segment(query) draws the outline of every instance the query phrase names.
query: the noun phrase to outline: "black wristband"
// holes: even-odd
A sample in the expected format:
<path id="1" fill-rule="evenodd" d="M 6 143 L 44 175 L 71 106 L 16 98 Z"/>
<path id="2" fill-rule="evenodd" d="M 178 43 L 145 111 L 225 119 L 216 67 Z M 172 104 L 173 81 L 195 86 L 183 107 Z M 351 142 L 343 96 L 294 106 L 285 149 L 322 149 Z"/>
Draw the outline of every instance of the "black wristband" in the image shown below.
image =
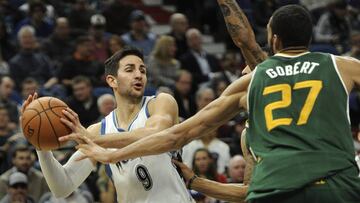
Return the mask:
<path id="1" fill-rule="evenodd" d="M 191 190 L 191 186 L 193 182 L 196 178 L 197 178 L 199 177 L 195 174 L 194 176 L 190 178 L 187 184 L 187 188 L 190 190 Z"/>

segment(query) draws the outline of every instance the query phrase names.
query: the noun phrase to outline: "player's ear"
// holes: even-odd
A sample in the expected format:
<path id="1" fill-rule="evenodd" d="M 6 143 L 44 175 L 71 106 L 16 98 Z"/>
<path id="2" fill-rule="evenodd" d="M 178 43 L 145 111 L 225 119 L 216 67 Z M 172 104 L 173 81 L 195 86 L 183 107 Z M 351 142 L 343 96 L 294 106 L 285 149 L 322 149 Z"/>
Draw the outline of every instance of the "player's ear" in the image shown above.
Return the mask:
<path id="1" fill-rule="evenodd" d="M 106 77 L 106 81 L 108 85 L 112 88 L 116 88 L 117 86 L 117 81 L 115 77 L 111 75 L 107 75 Z"/>
<path id="2" fill-rule="evenodd" d="M 278 35 L 274 34 L 273 37 L 273 45 L 275 50 L 274 51 L 275 53 L 281 50 L 282 49 L 282 45 L 281 40 Z"/>

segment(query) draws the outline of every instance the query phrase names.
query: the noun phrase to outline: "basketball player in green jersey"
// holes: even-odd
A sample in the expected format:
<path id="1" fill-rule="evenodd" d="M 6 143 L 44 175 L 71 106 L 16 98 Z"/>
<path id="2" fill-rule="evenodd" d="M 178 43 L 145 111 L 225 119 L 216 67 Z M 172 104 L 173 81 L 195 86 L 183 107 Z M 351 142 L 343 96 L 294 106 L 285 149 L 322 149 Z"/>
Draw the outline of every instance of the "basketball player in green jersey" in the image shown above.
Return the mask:
<path id="1" fill-rule="evenodd" d="M 247 201 L 255 202 L 358 202 L 360 198 L 360 180 L 358 176 L 359 172 L 355 162 L 348 112 L 348 94 L 354 86 L 360 84 L 360 63 L 357 59 L 334 56 L 329 54 L 308 52 L 312 31 L 312 24 L 310 14 L 303 8 L 295 4 L 278 9 L 271 18 L 267 27 L 269 44 L 275 55 L 260 63 L 253 72 L 237 80 L 228 87 L 221 96 L 195 115 L 182 123 L 154 135 L 145 138 L 115 152 L 109 151 L 100 147 L 86 137 L 81 137 L 87 144 L 79 145 L 80 150 L 87 156 L 106 163 L 142 156 L 161 153 L 179 148 L 192 140 L 204 135 L 220 126 L 239 112 L 241 107 L 248 107 L 250 115 L 249 120 L 249 145 L 257 158 L 257 162 L 247 194 Z M 245 196 L 246 188 L 233 185 L 216 184 L 200 178 L 191 178 L 191 182 L 194 188 L 211 196 L 233 202 L 236 197 L 240 199 Z M 237 13 L 239 8 L 234 6 L 233 2 L 228 0 L 220 1 L 230 33 L 235 33 L 236 27 L 229 26 L 229 20 L 244 18 Z"/>

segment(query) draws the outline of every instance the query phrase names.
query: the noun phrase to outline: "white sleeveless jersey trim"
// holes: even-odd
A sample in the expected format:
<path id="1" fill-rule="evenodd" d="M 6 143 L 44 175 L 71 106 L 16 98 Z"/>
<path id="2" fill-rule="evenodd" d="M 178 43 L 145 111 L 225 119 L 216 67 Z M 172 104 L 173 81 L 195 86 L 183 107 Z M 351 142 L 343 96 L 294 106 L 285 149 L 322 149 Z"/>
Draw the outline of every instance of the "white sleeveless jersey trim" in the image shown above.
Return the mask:
<path id="1" fill-rule="evenodd" d="M 174 203 L 193 202 L 193 201 L 183 181 L 171 161 L 171 157 L 168 152 L 159 155 L 147 156 L 129 160 L 122 161 L 115 164 L 107 164 L 106 167 L 107 174 L 111 177 L 117 192 L 117 201 L 127 203 L 151 203 L 155 202 L 159 203 L 176 202 Z M 142 106 L 134 120 L 133 120 L 126 131 L 129 131 L 144 127 L 147 119 L 149 118 L 148 103 L 155 97 L 143 97 Z M 106 116 L 102 122 L 101 130 L 103 134 L 115 133 L 125 131 L 124 129 L 118 128 L 117 120 L 122 118 L 116 118 L 115 110 Z"/>
<path id="2" fill-rule="evenodd" d="M 339 79 L 340 79 L 341 82 L 343 86 L 344 90 L 347 95 L 347 117 L 350 124 L 351 122 L 350 118 L 349 103 L 349 93 L 347 89 L 344 81 L 339 71 L 336 61 L 335 55 L 331 54 L 330 54 L 332 61 L 334 67 Z"/>

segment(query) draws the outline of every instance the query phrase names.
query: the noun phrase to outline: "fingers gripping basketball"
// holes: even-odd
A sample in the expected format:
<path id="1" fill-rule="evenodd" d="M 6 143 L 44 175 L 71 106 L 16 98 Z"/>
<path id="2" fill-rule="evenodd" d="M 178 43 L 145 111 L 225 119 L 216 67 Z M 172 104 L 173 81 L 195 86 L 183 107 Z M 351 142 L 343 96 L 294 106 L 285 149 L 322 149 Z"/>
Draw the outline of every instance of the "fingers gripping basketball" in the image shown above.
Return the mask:
<path id="1" fill-rule="evenodd" d="M 52 97 L 42 97 L 31 102 L 28 106 L 24 111 L 21 120 L 23 132 L 28 141 L 38 149 L 43 150 L 50 150 L 59 148 L 63 143 L 59 142 L 58 139 L 60 137 L 71 133 L 71 129 L 65 126 L 59 119 L 64 116 L 62 112 L 63 109 L 67 108 L 67 105 L 62 101 L 56 98 Z"/>

